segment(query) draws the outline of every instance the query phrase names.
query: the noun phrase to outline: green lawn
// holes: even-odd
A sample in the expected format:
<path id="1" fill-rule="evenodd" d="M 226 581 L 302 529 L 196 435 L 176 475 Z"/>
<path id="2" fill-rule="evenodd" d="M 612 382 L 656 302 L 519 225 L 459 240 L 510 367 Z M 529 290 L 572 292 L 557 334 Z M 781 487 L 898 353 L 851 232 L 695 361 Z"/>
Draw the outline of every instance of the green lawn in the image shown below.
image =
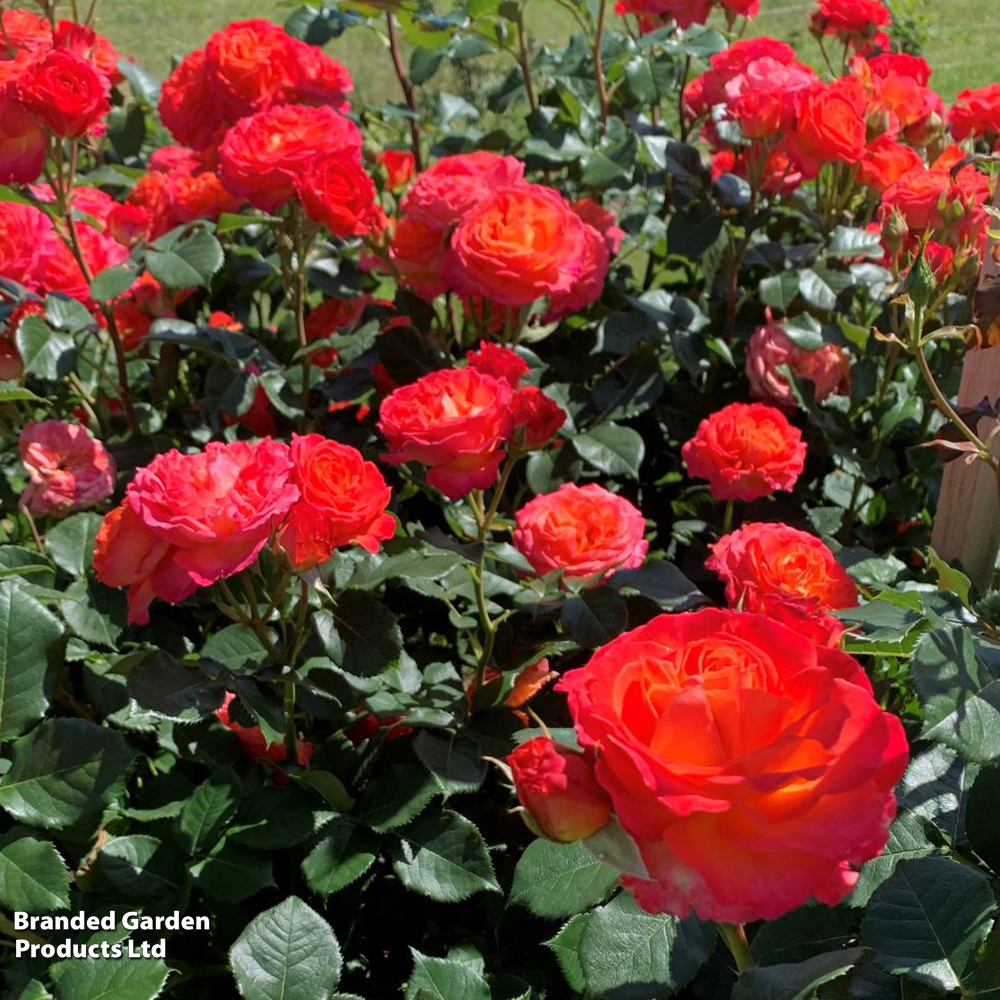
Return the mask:
<path id="1" fill-rule="evenodd" d="M 262 16 L 282 21 L 290 9 L 271 0 L 99 0 L 99 26 L 123 52 L 133 56 L 146 68 L 162 76 L 169 70 L 171 57 L 201 45 L 212 31 L 235 19 Z M 1000 80 L 1000 73 L 994 68 L 992 44 L 1000 34 L 1000 0 L 915 0 L 919 14 L 925 19 L 928 37 L 925 53 L 935 71 L 933 84 L 949 101 L 961 88 L 982 86 Z M 361 95 L 369 100 L 398 99 L 398 89 L 383 45 L 374 34 L 356 28 L 328 47 L 331 53 L 346 63 L 354 75 Z M 808 32 L 808 17 L 813 5 L 809 0 L 762 0 L 762 15 L 750 26 L 753 32 L 786 38 L 799 48 L 804 59 L 818 65 L 821 61 L 818 48 Z M 542 41 L 557 41 L 568 29 L 572 19 L 550 0 L 532 0 L 529 13 L 533 34 Z"/>

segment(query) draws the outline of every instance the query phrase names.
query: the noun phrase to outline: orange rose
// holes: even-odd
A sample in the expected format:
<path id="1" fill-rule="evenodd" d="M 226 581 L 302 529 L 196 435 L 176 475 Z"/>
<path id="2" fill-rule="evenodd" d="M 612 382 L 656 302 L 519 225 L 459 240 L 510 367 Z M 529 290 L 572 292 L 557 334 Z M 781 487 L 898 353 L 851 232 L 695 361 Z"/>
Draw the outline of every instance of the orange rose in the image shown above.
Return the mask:
<path id="1" fill-rule="evenodd" d="M 595 780 L 592 761 L 586 756 L 560 746 L 548 737 L 537 737 L 522 744 L 506 758 L 518 798 L 525 811 L 529 824 L 541 835 L 558 842 L 571 842 L 591 836 L 606 825 L 610 819 L 611 801 Z"/>
<path id="2" fill-rule="evenodd" d="M 803 599 L 824 610 L 851 607 L 857 605 L 857 587 L 827 546 L 815 536 L 783 524 L 749 523 L 726 535 L 711 547 L 713 553 L 705 565 L 718 574 L 726 584 L 726 596 L 731 606 L 751 611 L 762 610 L 764 597 L 772 595 Z"/>
<path id="3" fill-rule="evenodd" d="M 818 84 L 797 94 L 797 117 L 795 129 L 788 137 L 788 146 L 792 157 L 806 177 L 815 177 L 823 163 L 832 162 L 857 163 L 862 157 L 866 148 L 867 129 L 864 114 L 865 100 L 856 81 L 841 78 L 857 87 L 859 94 L 852 93 L 846 84 Z"/>
<path id="4" fill-rule="evenodd" d="M 766 405 L 733 403 L 700 422 L 697 434 L 682 447 L 682 456 L 690 476 L 708 480 L 714 499 L 751 501 L 771 494 L 777 490 L 791 491 L 804 467 L 806 448 L 799 430 L 792 426 L 780 410 Z"/>
<path id="5" fill-rule="evenodd" d="M 391 191 L 397 191 L 403 188 L 412 180 L 415 170 L 415 158 L 413 153 L 406 150 L 386 149 L 377 154 L 377 161 L 385 171 L 385 187 Z"/>
<path id="6" fill-rule="evenodd" d="M 454 501 L 475 489 L 486 489 L 495 482 L 499 466 L 504 456 L 504 445 L 512 431 L 511 401 L 513 390 L 509 384 L 468 367 L 434 372 L 393 392 L 381 404 L 378 425 L 392 450 L 381 458 L 392 463 L 419 462 L 430 467 L 426 481 Z"/>
<path id="7" fill-rule="evenodd" d="M 537 496 L 517 512 L 513 543 L 539 575 L 562 569 L 565 577 L 576 581 L 589 580 L 595 583 L 615 570 L 640 567 L 648 549 L 645 533 L 646 525 L 641 513 L 627 500 L 594 483 L 581 487 L 566 482 L 554 493 Z"/>
<path id="8" fill-rule="evenodd" d="M 395 531 L 395 520 L 386 510 L 391 493 L 381 474 L 373 463 L 364 460 L 358 450 L 315 434 L 292 436 L 291 455 L 294 466 L 292 481 L 299 488 L 300 498 L 292 507 L 276 541 L 276 548 L 297 573 L 327 561 L 341 545 L 358 544 L 370 552 L 376 552 L 381 541 L 392 537 Z"/>
<path id="9" fill-rule="evenodd" d="M 400 276 L 402 283 L 428 302 L 448 288 L 443 276 L 446 248 L 442 233 L 439 229 L 403 215 L 396 221 L 389 249 L 390 259 Z"/>
<path id="10" fill-rule="evenodd" d="M 335 154 L 314 162 L 296 182 L 299 197 L 307 216 L 327 227 L 332 235 L 344 239 L 355 236 L 364 236 L 380 232 L 386 224 L 385 216 L 378 204 L 374 182 L 352 154 Z"/>
<path id="11" fill-rule="evenodd" d="M 447 275 L 462 294 L 483 296 L 507 306 L 525 306 L 545 296 L 569 292 L 582 276 L 589 260 L 587 227 L 555 191 L 536 185 L 523 185 L 499 190 L 466 214 L 452 236 Z M 602 247 L 606 267 L 608 252 Z"/>
<path id="12" fill-rule="evenodd" d="M 259 725 L 246 726 L 231 718 L 230 709 L 235 696 L 232 692 L 226 692 L 223 703 L 214 713 L 220 722 L 237 736 L 246 755 L 256 761 L 265 759 L 276 762 L 287 761 L 287 753 L 283 742 L 268 743 L 267 739 Z M 297 763 L 304 768 L 308 765 L 315 748 L 311 743 L 297 738 L 296 743 L 296 753 Z M 288 784 L 288 776 L 277 770 L 275 777 L 275 784 Z"/>
<path id="13" fill-rule="evenodd" d="M 883 133 L 869 144 L 859 164 L 858 177 L 860 182 L 880 193 L 909 171 L 922 169 L 923 162 L 918 152 L 911 146 L 901 143 L 887 133 Z"/>
<path id="14" fill-rule="evenodd" d="M 893 790 L 907 764 L 908 744 L 900 719 L 879 709 L 867 676 L 855 660 L 760 615 L 710 609 L 688 614 L 662 615 L 605 645 L 586 665 L 565 675 L 558 688 L 566 692 L 580 744 L 597 755 L 593 775 L 612 801 L 617 821 L 634 842 L 639 857 L 623 863 L 623 884 L 646 911 L 728 922 L 773 920 L 813 899 L 832 906 L 855 886 L 858 866 L 883 850 L 895 809 Z"/>
<path id="15" fill-rule="evenodd" d="M 178 172 L 169 174 L 170 181 L 169 199 L 173 215 L 178 223 L 188 222 L 203 218 L 215 221 L 225 212 L 237 212 L 240 207 L 240 200 L 232 195 L 223 185 L 216 173 L 209 171 L 203 171 L 196 174 Z"/>
<path id="16" fill-rule="evenodd" d="M 158 108 L 161 121 L 178 142 L 195 149 L 203 149 L 217 143 L 228 125 L 218 88 L 207 74 L 205 50 L 196 50 L 183 58 L 171 75 L 162 85 Z"/>

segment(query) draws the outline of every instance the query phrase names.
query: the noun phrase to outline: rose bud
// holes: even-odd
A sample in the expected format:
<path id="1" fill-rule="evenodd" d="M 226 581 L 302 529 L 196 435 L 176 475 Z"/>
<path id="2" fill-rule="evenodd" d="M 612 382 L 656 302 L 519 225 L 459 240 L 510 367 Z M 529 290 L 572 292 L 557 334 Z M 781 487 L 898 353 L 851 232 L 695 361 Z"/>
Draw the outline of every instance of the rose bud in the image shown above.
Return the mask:
<path id="1" fill-rule="evenodd" d="M 603 828 L 609 822 L 611 809 L 610 799 L 596 781 L 590 760 L 582 754 L 561 747 L 548 737 L 537 737 L 522 744 L 505 759 L 511 770 L 518 799 L 526 811 L 529 827 L 549 839 L 560 842 L 570 842 L 586 838 Z"/>

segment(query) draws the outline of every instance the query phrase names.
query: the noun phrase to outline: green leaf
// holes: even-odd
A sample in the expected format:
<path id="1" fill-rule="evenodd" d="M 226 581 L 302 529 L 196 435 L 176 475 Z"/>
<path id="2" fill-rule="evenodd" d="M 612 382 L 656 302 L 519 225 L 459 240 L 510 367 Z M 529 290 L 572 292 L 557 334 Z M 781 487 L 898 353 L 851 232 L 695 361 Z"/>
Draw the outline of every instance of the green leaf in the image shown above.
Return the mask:
<path id="1" fill-rule="evenodd" d="M 51 557 L 58 567 L 74 577 L 84 577 L 91 567 L 96 535 L 103 521 L 101 516 L 92 512 L 79 512 L 68 517 L 51 527 L 46 534 L 46 547 Z"/>
<path id="2" fill-rule="evenodd" d="M 673 611 L 686 610 L 694 605 L 709 603 L 703 593 L 672 563 L 662 559 L 651 559 L 639 568 L 616 571 L 608 581 L 610 586 L 617 589 L 626 588 L 633 589 L 659 604 L 664 610 Z"/>
<path id="3" fill-rule="evenodd" d="M 585 975 L 580 955 L 580 946 L 590 918 L 589 914 L 578 914 L 570 919 L 555 936 L 545 943 L 555 956 L 557 961 L 570 988 L 577 993 L 583 993 L 586 987 Z"/>
<path id="4" fill-rule="evenodd" d="M 903 975 L 943 990 L 957 989 L 971 958 L 987 935 L 996 905 L 988 878 L 983 874 L 946 857 L 929 857 L 901 861 L 893 875 L 873 893 L 861 929 L 863 940 L 873 951 L 873 960 L 877 966 L 895 975 Z"/>
<path id="5" fill-rule="evenodd" d="M 476 739 L 466 735 L 441 734 L 425 729 L 418 733 L 413 743 L 415 753 L 434 778 L 446 799 L 453 794 L 476 792 L 482 785 L 487 775 L 487 766 L 482 756 L 482 751 Z"/>
<path id="6" fill-rule="evenodd" d="M 561 610 L 561 621 L 564 629 L 575 642 L 584 647 L 596 648 L 606 644 L 624 631 L 628 624 L 628 609 L 621 597 L 608 586 L 585 589 L 580 595 L 566 598 Z"/>
<path id="7" fill-rule="evenodd" d="M 517 863 L 509 898 L 509 905 L 523 906 L 539 917 L 568 917 L 588 909 L 603 901 L 620 878 L 618 871 L 601 863 L 580 843 L 561 844 L 539 838 L 529 845 Z"/>
<path id="8" fill-rule="evenodd" d="M 425 955 L 411 947 L 414 962 L 413 971 L 405 989 L 404 1000 L 475 1000 L 491 1000 L 490 989 L 480 970 L 474 965 L 452 958 L 438 958 Z"/>
<path id="9" fill-rule="evenodd" d="M 14 402 L 36 402 L 41 403 L 45 401 L 33 392 L 25 387 L 11 380 L 4 380 L 0 382 L 0 404 Z"/>
<path id="10" fill-rule="evenodd" d="M 819 986 L 844 975 L 856 964 L 863 954 L 863 948 L 851 948 L 817 955 L 799 963 L 774 965 L 750 968 L 741 975 L 732 993 L 732 1000 L 810 1000 Z"/>
<path id="11" fill-rule="evenodd" d="M 123 294 L 131 287 L 138 277 L 138 272 L 132 267 L 119 265 L 104 269 L 96 275 L 90 285 L 90 293 L 93 299 L 99 302 L 107 302 L 114 299 Z"/>
<path id="12" fill-rule="evenodd" d="M 327 896 L 340 890 L 353 882 L 368 870 L 374 861 L 378 848 L 378 837 L 347 815 L 333 819 L 323 830 L 323 836 L 302 862 L 302 872 L 310 888 L 319 895 Z"/>
<path id="13" fill-rule="evenodd" d="M 937 575 L 938 588 L 952 591 L 957 594 L 962 603 L 968 607 L 970 603 L 970 597 L 971 581 L 963 572 L 951 566 L 937 555 L 933 548 L 928 548 L 927 553 L 928 562 Z"/>
<path id="14" fill-rule="evenodd" d="M 88 959 L 73 959 L 61 964 L 55 990 L 56 1000 L 152 1000 L 159 995 L 166 981 L 170 971 L 163 961 L 157 959 L 133 958 L 92 960 Z"/>
<path id="15" fill-rule="evenodd" d="M 232 624 L 211 635 L 202 648 L 201 653 L 203 657 L 213 659 L 234 672 L 262 665 L 267 659 L 267 654 L 253 630 L 247 626 L 240 624 Z"/>
<path id="16" fill-rule="evenodd" d="M 202 672 L 177 662 L 164 653 L 157 653 L 145 659 L 130 673 L 127 683 L 128 693 L 140 707 L 162 718 L 183 723 L 193 723 L 212 714 L 222 704 L 225 692 L 221 683 L 208 680 Z"/>
<path id="17" fill-rule="evenodd" d="M 149 250 L 146 255 L 146 262 L 150 273 L 165 286 L 173 288 L 208 287 L 212 278 L 220 269 L 224 261 L 224 255 L 221 245 L 214 235 L 205 229 L 198 229 L 186 239 L 174 244 L 169 250 Z"/>
<path id="18" fill-rule="evenodd" d="M 433 777 L 421 765 L 404 763 L 392 765 L 380 773 L 366 788 L 361 800 L 360 819 L 377 832 L 383 832 L 405 825 L 417 816 L 440 791 Z"/>
<path id="19" fill-rule="evenodd" d="M 69 880 L 67 866 L 52 843 L 29 836 L 21 836 L 15 829 L 0 839 L 0 902 L 10 910 L 36 913 L 69 908 Z"/>
<path id="20" fill-rule="evenodd" d="M 355 590 L 339 595 L 332 617 L 336 628 L 328 633 L 327 652 L 336 665 L 348 673 L 363 677 L 370 677 L 380 673 L 398 659 L 403 645 L 400 629 L 392 613 L 383 605 L 367 593 Z"/>
<path id="21" fill-rule="evenodd" d="M 652 69 L 649 60 L 642 56 L 635 56 L 626 63 L 624 68 L 625 76 L 629 89 L 634 99 L 643 104 L 650 104 L 658 101 L 659 97 Z"/>
<path id="22" fill-rule="evenodd" d="M 605 474 L 612 476 L 624 475 L 638 480 L 639 469 L 644 456 L 644 443 L 639 433 L 632 428 L 610 423 L 605 423 L 573 438 L 573 445 L 580 457 Z"/>
<path id="23" fill-rule="evenodd" d="M 307 839 L 314 831 L 314 811 L 306 797 L 294 787 L 274 787 L 255 792 L 241 802 L 236 818 L 228 829 L 227 836 L 229 840 L 257 850 L 272 850 L 293 846 Z"/>
<path id="24" fill-rule="evenodd" d="M 797 271 L 784 271 L 777 275 L 769 276 L 761 280 L 759 286 L 760 297 L 764 304 L 779 310 L 783 313 L 787 313 L 789 307 L 798 295 L 799 291 L 799 275 Z"/>
<path id="25" fill-rule="evenodd" d="M 110 801 L 116 785 L 123 777 L 133 753 L 119 734 L 81 719 L 60 718 L 46 720 L 13 744 L 14 760 L 9 770 L 0 779 L 0 806 L 21 822 L 46 829 L 61 829 L 72 825 L 86 813 Z"/>
<path id="26" fill-rule="evenodd" d="M 266 888 L 275 888 L 271 856 L 246 849 L 224 838 L 213 849 L 207 858 L 192 865 L 190 870 L 196 885 L 202 892 L 214 899 L 229 903 L 239 902 Z"/>
<path id="27" fill-rule="evenodd" d="M 16 343 L 26 373 L 35 375 L 40 378 L 54 381 L 71 373 L 76 366 L 76 354 L 74 342 L 67 334 L 53 330 L 40 316 L 28 316 L 21 321 L 16 332 Z"/>
<path id="28" fill-rule="evenodd" d="M 21 734 L 32 723 L 43 717 L 48 706 L 48 658 L 49 648 L 62 636 L 63 630 L 55 616 L 28 594 L 15 579 L 0 580 L 0 741 L 9 740 Z"/>
<path id="29" fill-rule="evenodd" d="M 93 328 L 96 324 L 95 318 L 87 308 L 79 301 L 56 294 L 48 294 L 45 299 L 45 317 L 50 326 L 59 330 L 64 330 L 71 333 Z"/>
<path id="30" fill-rule="evenodd" d="M 604 188 L 620 180 L 626 180 L 629 176 L 629 170 L 603 153 L 595 150 L 585 157 L 583 161 L 583 170 L 580 182 L 583 187 L 598 188 Z"/>
<path id="31" fill-rule="evenodd" d="M 223 771 L 212 773 L 208 780 L 197 786 L 179 815 L 177 823 L 177 842 L 187 854 L 199 854 L 215 837 L 224 824 L 235 813 L 239 799 L 239 782 L 234 774 Z"/>
<path id="32" fill-rule="evenodd" d="M 327 1000 L 339 982 L 342 962 L 339 944 L 328 923 L 297 896 L 290 896 L 281 903 L 255 917 L 239 937 L 230 952 L 230 962 L 240 994 L 246 1000 Z"/>
<path id="33" fill-rule="evenodd" d="M 623 893 L 589 915 L 580 947 L 580 955 L 589 994 L 600 996 L 614 992 L 615 996 L 659 997 L 675 991 L 692 980 L 715 946 L 715 931 L 713 926 L 691 918 L 683 920 L 667 915 L 652 915 L 640 910 L 630 895 Z"/>
<path id="34" fill-rule="evenodd" d="M 97 867 L 104 881 L 123 898 L 143 902 L 160 901 L 180 893 L 184 882 L 184 872 L 182 858 L 173 847 L 152 836 L 135 834 L 114 838 L 102 845 L 97 856 Z"/>
<path id="35" fill-rule="evenodd" d="M 337 811 L 346 812 L 353 808 L 354 802 L 341 780 L 332 772 L 320 770 L 309 770 L 302 773 L 293 773 L 289 775 L 298 786 L 307 788 L 321 796 L 327 803 Z"/>
<path id="36" fill-rule="evenodd" d="M 440 902 L 459 902 L 481 891 L 500 891 L 486 846 L 476 826 L 463 816 L 449 810 L 421 817 L 399 832 L 400 841 L 393 853 L 393 868 L 400 880 L 407 888 Z"/>
<path id="37" fill-rule="evenodd" d="M 925 715 L 921 737 L 950 746 L 974 761 L 987 762 L 1000 757 L 1000 649 L 973 641 L 971 634 L 961 627 L 946 627 L 926 633 L 917 644 L 911 663 L 912 674 Z"/>
<path id="38" fill-rule="evenodd" d="M 866 229 L 855 228 L 837 225 L 830 234 L 828 249 L 832 255 L 851 257 L 866 256 L 878 259 L 884 256 L 885 252 L 878 232 L 871 232 Z"/>

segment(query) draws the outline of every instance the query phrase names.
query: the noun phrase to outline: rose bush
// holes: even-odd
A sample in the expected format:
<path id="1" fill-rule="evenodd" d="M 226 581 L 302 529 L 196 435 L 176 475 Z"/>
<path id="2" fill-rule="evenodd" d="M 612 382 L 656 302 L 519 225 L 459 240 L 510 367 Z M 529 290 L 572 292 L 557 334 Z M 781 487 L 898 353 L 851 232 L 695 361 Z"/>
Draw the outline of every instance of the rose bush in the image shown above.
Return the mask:
<path id="1" fill-rule="evenodd" d="M 247 1000 L 658 1000 L 662 998 L 990 1000 L 1000 985 L 1000 757 L 996 385 L 989 381 L 999 317 L 976 285 L 995 248 L 997 85 L 943 99 L 901 6 L 874 0 L 821 0 L 796 13 L 813 49 L 766 36 L 756 0 L 564 0 L 575 34 L 543 45 L 526 29 L 523 1 L 325 0 L 222 26 L 158 82 L 102 35 L 101 6 L 0 11 L 0 1000 L 141 1000 L 240 996 Z M 209 932 L 168 934 L 163 955 L 97 957 L 103 946 L 157 944 L 159 932 L 22 927 L 15 918 L 77 914 L 208 917 Z M 401 100 L 375 106 L 324 46 L 363 31 L 381 36 Z"/>

